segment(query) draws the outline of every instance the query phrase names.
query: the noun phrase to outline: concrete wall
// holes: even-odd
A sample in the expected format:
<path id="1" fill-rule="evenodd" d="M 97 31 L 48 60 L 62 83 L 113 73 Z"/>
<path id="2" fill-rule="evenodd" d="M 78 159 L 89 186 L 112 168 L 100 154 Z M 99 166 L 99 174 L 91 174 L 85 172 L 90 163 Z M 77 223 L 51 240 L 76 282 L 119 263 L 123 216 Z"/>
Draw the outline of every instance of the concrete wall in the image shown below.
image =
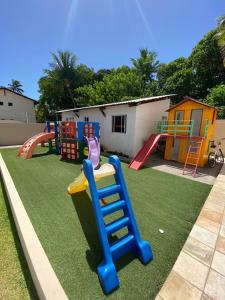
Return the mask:
<path id="1" fill-rule="evenodd" d="M 225 120 L 216 120 L 216 125 L 214 137 L 215 141 L 217 141 L 221 139 L 221 138 L 225 138 Z M 224 156 L 225 154 L 225 139 L 223 140 L 222 141 L 222 149 Z"/>
<path id="2" fill-rule="evenodd" d="M 28 118 L 28 122 L 32 123 L 36 122 L 34 103 L 35 102 L 26 98 L 21 95 L 18 95 L 10 91 L 6 90 L 0 90 L 0 102 L 4 102 L 0 106 L 0 120 L 15 120 L 19 121 L 24 122 L 26 123 Z M 8 103 L 12 103 L 12 106 L 9 106 Z"/>
<path id="3" fill-rule="evenodd" d="M 17 145 L 23 144 L 27 139 L 33 136 L 38 133 L 42 132 L 44 130 L 45 124 L 41 123 L 31 123 L 27 124 L 23 123 L 7 123 L 3 122 L 5 123 L 0 123 L 0 146 L 4 146 Z"/>
<path id="4" fill-rule="evenodd" d="M 84 121 L 84 117 L 89 117 L 89 121 L 95 121 L 100 123 L 100 127 L 101 143 L 105 148 L 105 149 L 110 151 L 121 152 L 127 155 L 132 156 L 133 150 L 132 152 L 134 134 L 136 107 L 130 107 L 126 104 L 127 105 L 112 106 L 104 108 L 105 117 L 102 113 L 98 108 L 82 110 L 78 112 L 79 118 L 72 112 L 66 112 L 62 113 L 62 120 L 64 121 L 68 120 L 69 121 L 75 120 L 76 121 Z M 127 115 L 127 129 L 126 133 L 120 133 L 112 132 L 112 117 L 117 115 Z"/>
<path id="5" fill-rule="evenodd" d="M 136 114 L 135 131 L 135 135 L 133 147 L 133 152 L 131 156 L 134 157 L 138 151 L 143 145 L 153 131 L 155 124 L 155 122 L 159 121 L 163 119 L 163 117 L 167 119 L 168 114 L 166 111 L 170 106 L 170 99 L 165 99 L 167 100 L 163 100 L 155 102 L 138 105 L 136 108 Z"/>
<path id="6" fill-rule="evenodd" d="M 121 152 L 133 158 L 144 142 L 152 132 L 154 122 L 161 120 L 163 116 L 168 116 L 166 111 L 170 106 L 170 99 L 142 104 L 135 106 L 130 106 L 127 104 L 122 105 L 105 107 L 104 111 L 105 117 L 102 113 L 99 108 L 87 109 L 78 111 L 79 119 L 74 112 L 62 112 L 62 121 L 84 121 L 84 117 L 89 117 L 89 121 L 95 121 L 100 123 L 101 133 L 101 143 L 107 150 L 115 152 Z M 112 117 L 117 115 L 127 115 L 127 120 L 126 133 L 122 133 L 112 132 Z"/>

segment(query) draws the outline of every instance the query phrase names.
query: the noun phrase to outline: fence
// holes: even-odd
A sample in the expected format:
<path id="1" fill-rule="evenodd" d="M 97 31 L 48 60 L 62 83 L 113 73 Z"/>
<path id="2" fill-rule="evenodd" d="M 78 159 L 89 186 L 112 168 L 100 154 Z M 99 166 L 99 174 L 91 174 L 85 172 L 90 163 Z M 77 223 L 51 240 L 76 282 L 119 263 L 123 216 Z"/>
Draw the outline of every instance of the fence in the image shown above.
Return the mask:
<path id="1" fill-rule="evenodd" d="M 42 123 L 31 123 L 27 124 L 23 123 L 12 123 L 2 122 L 4 123 L 0 123 L 0 146 L 20 145 L 24 143 L 26 140 L 34 135 L 39 133 L 43 131 L 46 124 Z"/>
<path id="2" fill-rule="evenodd" d="M 217 120 L 216 123 L 216 127 L 214 136 L 214 140 L 217 141 L 223 138 L 225 138 L 225 120 Z M 220 141 L 222 142 L 222 150 L 225 155 L 225 140 Z"/>

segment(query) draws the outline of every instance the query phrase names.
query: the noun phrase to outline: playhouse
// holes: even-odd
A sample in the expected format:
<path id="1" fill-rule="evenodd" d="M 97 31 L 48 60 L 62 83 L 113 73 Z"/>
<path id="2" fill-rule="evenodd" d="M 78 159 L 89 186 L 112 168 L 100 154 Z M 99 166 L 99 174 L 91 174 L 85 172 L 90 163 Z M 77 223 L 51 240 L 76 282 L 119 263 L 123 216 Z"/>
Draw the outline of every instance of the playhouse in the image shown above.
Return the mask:
<path id="1" fill-rule="evenodd" d="M 201 146 L 201 150 L 196 144 L 196 148 L 190 149 L 193 153 L 192 158 L 189 152 L 189 157 L 190 163 L 195 164 L 197 158 L 198 160 L 198 166 L 203 167 L 207 163 L 210 144 L 210 140 L 213 138 L 215 128 L 217 109 L 213 107 L 189 97 L 185 97 L 184 100 L 168 109 L 168 121 L 165 128 L 161 122 L 161 132 L 166 132 L 170 135 L 166 142 L 165 159 L 168 160 L 174 160 L 182 163 L 186 162 L 190 145 L 193 140 Z M 199 155 L 199 159 L 195 156 Z"/>
<path id="2" fill-rule="evenodd" d="M 196 100 L 190 97 L 184 97 L 183 101 L 167 109 L 168 115 L 168 120 L 163 120 L 155 122 L 155 126 L 154 133 L 150 135 L 146 142 L 140 149 L 128 167 L 139 170 L 149 156 L 156 147 L 161 138 L 166 138 L 166 143 L 165 154 L 164 158 L 167 160 L 174 160 L 184 164 L 183 174 L 187 171 L 192 171 L 193 176 L 195 176 L 198 166 L 202 167 L 207 163 L 210 144 L 210 139 L 213 137 L 215 128 L 217 109 L 211 106 Z"/>

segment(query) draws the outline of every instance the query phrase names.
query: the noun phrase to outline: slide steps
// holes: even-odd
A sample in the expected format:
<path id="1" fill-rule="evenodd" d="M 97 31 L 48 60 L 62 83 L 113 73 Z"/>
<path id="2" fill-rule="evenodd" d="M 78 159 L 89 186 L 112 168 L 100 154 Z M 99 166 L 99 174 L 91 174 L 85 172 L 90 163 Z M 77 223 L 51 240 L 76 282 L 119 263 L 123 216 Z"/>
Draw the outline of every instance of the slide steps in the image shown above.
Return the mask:
<path id="1" fill-rule="evenodd" d="M 95 214 L 103 255 L 103 260 L 97 269 L 100 282 L 105 293 L 109 293 L 119 286 L 119 281 L 114 262 L 131 251 L 138 257 L 143 264 L 147 264 L 153 257 L 151 247 L 149 243 L 142 240 L 138 228 L 130 201 L 124 178 L 123 176 L 119 159 L 115 156 L 111 156 L 109 159 L 109 164 L 111 164 L 115 170 L 114 179 L 115 177 L 115 184 L 99 189 L 97 189 L 95 181 L 93 167 L 90 160 L 85 160 L 83 164 L 83 170 L 89 184 L 91 194 L 93 207 Z M 119 230 L 127 227 L 128 232 L 126 235 L 117 240 L 110 244 L 109 237 L 110 237 Z M 104 217 L 113 214 L 114 212 L 122 210 L 124 215 L 108 224 L 105 224 Z M 103 206 L 100 205 L 101 199 L 111 196 L 119 193 L 119 199 Z"/>

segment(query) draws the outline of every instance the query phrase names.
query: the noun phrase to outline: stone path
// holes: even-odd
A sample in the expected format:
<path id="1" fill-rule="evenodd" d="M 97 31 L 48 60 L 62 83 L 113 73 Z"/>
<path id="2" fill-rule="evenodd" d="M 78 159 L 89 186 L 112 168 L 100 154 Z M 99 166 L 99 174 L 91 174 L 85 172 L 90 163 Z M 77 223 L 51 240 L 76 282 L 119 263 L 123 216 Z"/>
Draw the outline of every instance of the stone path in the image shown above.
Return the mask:
<path id="1" fill-rule="evenodd" d="M 167 279 L 156 298 L 158 300 L 208 300 L 212 299 L 217 300 L 225 300 L 225 164 L 221 170 L 210 193 L 190 234 Z"/>

